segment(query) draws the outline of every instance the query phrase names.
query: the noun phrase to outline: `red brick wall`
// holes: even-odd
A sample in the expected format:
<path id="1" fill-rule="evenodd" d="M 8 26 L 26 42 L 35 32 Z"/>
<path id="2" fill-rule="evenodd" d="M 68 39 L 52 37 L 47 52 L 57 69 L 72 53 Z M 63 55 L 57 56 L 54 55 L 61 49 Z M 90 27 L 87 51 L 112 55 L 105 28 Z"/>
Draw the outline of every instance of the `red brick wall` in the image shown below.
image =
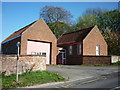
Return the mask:
<path id="1" fill-rule="evenodd" d="M 99 64 L 111 64 L 111 56 L 83 56 L 83 64 L 92 64 L 90 65 Z"/>
<path id="2" fill-rule="evenodd" d="M 77 49 L 76 45 L 77 44 L 73 45 L 73 51 L 72 55 L 67 54 L 69 53 L 68 47 L 69 48 L 68 46 L 70 45 L 65 46 L 62 48 L 66 49 L 67 53 L 66 51 L 66 64 L 80 65 L 83 64 L 111 64 L 111 57 L 109 56 L 89 56 L 77 55 Z"/>
<path id="3" fill-rule="evenodd" d="M 56 64 L 57 46 L 57 40 L 55 36 L 44 21 L 41 19 L 40 19 L 37 21 L 32 25 L 25 31 L 23 32 L 21 37 L 13 40 L 9 42 L 2 45 L 2 50 L 4 54 L 16 54 L 17 52 L 17 48 L 16 44 L 19 40 L 21 43 L 20 50 L 20 54 L 23 55 L 27 55 L 27 43 L 28 39 L 33 40 L 41 41 L 46 42 L 50 42 L 51 44 L 51 53 L 50 58 L 51 56 L 51 62 L 49 63 L 54 64 Z"/>
<path id="4" fill-rule="evenodd" d="M 72 47 L 72 55 L 69 55 L 69 51 L 68 48 L 69 50 L 69 45 L 64 46 L 64 49 L 66 49 L 66 64 L 78 64 L 78 65 L 82 64 L 82 56 L 81 57 L 82 54 L 81 52 L 81 55 L 77 55 L 77 44 L 73 44 Z"/>
<path id="5" fill-rule="evenodd" d="M 106 55 L 104 56 L 108 55 L 107 44 L 104 39 L 102 35 L 97 27 L 98 26 L 95 26 L 86 37 L 83 41 L 83 55 L 96 55 L 96 45 L 100 45 L 100 55 Z"/>
<path id="6" fill-rule="evenodd" d="M 67 49 L 67 55 L 66 64 L 82 64 L 82 57 L 79 55 L 77 55 L 77 44 L 73 44 L 75 45 L 72 45 L 72 55 L 69 55 L 69 49 L 68 51 L 69 47 L 68 45 Z"/>
<path id="7" fill-rule="evenodd" d="M 83 63 L 82 56 L 69 56 L 68 58 L 67 56 L 66 64 L 67 64 L 70 65 L 68 64 L 73 65 L 81 65 Z"/>
<path id="8" fill-rule="evenodd" d="M 88 64 L 92 65 L 99 64 L 111 64 L 111 56 L 69 56 L 67 59 L 67 63 L 65 64 L 71 64 L 75 65 Z"/>
<path id="9" fill-rule="evenodd" d="M 27 43 L 28 39 L 31 40 L 35 40 L 39 41 L 50 42 L 51 44 L 51 64 L 56 64 L 56 60 L 57 50 L 57 40 L 55 36 L 44 21 L 41 19 L 40 19 L 31 26 L 22 34 L 21 41 L 21 55 L 26 55 L 27 53 Z"/>

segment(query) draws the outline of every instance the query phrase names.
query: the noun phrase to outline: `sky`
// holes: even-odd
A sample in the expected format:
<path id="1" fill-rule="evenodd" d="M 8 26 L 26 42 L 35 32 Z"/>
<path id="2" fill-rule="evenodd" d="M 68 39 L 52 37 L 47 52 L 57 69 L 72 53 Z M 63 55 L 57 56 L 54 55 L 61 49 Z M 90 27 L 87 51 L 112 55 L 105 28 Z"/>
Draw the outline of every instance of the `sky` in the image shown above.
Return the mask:
<path id="1" fill-rule="evenodd" d="M 73 16 L 73 20 L 77 20 L 77 18 L 83 14 L 86 9 L 91 8 L 98 8 L 110 10 L 113 10 L 118 8 L 118 2 L 2 2 L 2 5 L 0 3 L 0 6 L 2 6 L 2 36 L 2 41 L 6 38 L 11 34 L 16 31 L 33 22 L 39 19 L 40 16 L 39 16 L 41 8 L 42 8 L 47 5 L 51 5 L 55 6 L 62 7 L 68 11 L 70 11 Z"/>

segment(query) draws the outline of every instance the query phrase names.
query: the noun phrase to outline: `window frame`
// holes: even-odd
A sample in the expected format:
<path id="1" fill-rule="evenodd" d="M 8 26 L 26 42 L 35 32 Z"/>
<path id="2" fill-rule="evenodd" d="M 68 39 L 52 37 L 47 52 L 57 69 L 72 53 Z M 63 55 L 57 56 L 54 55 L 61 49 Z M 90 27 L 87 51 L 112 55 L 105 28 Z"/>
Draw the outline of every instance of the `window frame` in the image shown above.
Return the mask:
<path id="1" fill-rule="evenodd" d="M 96 55 L 99 56 L 100 56 L 100 45 L 96 45 Z M 98 50 L 97 49 L 98 46 Z M 97 53 L 98 52 L 98 55 Z"/>
<path id="2" fill-rule="evenodd" d="M 77 55 L 81 55 L 82 53 L 82 46 L 79 42 L 79 44 L 77 44 Z"/>
<path id="3" fill-rule="evenodd" d="M 69 55 L 73 55 L 72 54 L 73 49 L 72 51 L 73 47 L 72 45 L 69 45 L 69 49 L 68 52 L 69 50 Z"/>

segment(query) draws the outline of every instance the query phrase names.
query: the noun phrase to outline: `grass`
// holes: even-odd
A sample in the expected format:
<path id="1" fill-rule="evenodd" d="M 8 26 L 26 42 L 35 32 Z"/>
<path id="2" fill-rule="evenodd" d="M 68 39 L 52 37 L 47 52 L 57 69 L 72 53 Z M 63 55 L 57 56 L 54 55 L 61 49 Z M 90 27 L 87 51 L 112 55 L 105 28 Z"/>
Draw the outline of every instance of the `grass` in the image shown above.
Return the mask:
<path id="1" fill-rule="evenodd" d="M 16 75 L 4 76 L 2 76 L 2 87 L 5 88 L 12 88 L 19 87 L 28 86 L 32 85 L 45 83 L 50 82 L 56 82 L 66 80 L 57 73 L 52 73 L 48 71 L 35 71 L 37 72 L 32 72 L 26 73 L 19 75 L 19 82 L 14 81 L 16 80 Z"/>

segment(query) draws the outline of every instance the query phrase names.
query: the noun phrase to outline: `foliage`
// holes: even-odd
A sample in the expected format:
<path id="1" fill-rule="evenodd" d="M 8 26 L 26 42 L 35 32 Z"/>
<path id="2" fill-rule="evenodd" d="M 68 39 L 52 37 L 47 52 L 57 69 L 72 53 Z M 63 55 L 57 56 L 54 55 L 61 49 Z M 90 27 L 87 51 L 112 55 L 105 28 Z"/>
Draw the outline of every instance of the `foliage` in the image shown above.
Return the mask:
<path id="1" fill-rule="evenodd" d="M 19 82 L 14 81 L 16 80 L 16 75 L 4 76 L 2 77 L 2 81 L 3 83 L 2 84 L 3 88 L 10 88 L 17 87 L 28 86 L 36 84 L 40 84 L 48 82 L 55 82 L 64 80 L 63 76 L 62 78 L 58 73 L 53 73 L 46 71 L 35 71 L 37 72 L 32 72 L 26 73 L 19 75 Z"/>
<path id="2" fill-rule="evenodd" d="M 103 14 L 103 13 L 107 12 L 107 10 L 99 8 L 90 8 L 86 9 L 86 10 L 83 15 L 92 15 L 97 17 L 99 14 Z"/>
<path id="3" fill-rule="evenodd" d="M 85 11 L 83 15 L 84 16 L 79 17 L 76 24 L 72 25 L 71 24 L 71 20 L 72 16 L 70 12 L 61 7 L 47 6 L 46 6 L 41 9 L 41 11 L 40 16 L 45 20 L 50 28 L 56 36 L 58 39 L 63 33 L 67 32 L 79 30 L 83 28 L 84 28 L 96 25 L 98 26 L 104 37 L 107 42 L 108 45 L 109 55 L 118 55 L 120 51 L 118 51 L 120 48 L 119 34 L 120 30 L 120 11 L 116 9 L 110 11 L 98 8 L 94 9 L 96 8 L 90 8 Z"/>
<path id="4" fill-rule="evenodd" d="M 76 25 L 77 28 L 83 28 L 88 27 L 93 25 L 97 25 L 100 29 L 100 30 L 104 30 L 103 31 L 107 28 L 111 30 L 112 31 L 120 31 L 120 14 L 119 10 L 116 9 L 112 11 L 110 11 L 99 9 L 87 9 L 83 15 L 83 16 L 78 18 L 78 21 Z"/>
<path id="5" fill-rule="evenodd" d="M 120 31 L 120 11 L 116 9 L 117 10 L 109 11 L 108 11 L 102 14 L 100 13 L 98 16 L 97 20 L 99 23 L 100 30 L 101 29 L 103 30 L 107 28 L 111 30 L 112 31 Z"/>
<path id="6" fill-rule="evenodd" d="M 120 67 L 120 61 L 116 62 L 111 64 L 112 65 L 119 65 Z"/>
<path id="7" fill-rule="evenodd" d="M 83 16 L 78 18 L 78 22 L 75 26 L 75 30 L 79 30 L 83 28 L 93 26 L 97 24 L 96 17 L 92 15 L 88 14 L 89 15 L 85 15 Z"/>
<path id="8" fill-rule="evenodd" d="M 63 33 L 70 31 L 68 30 L 70 30 L 70 26 L 67 24 L 63 22 L 57 22 L 53 23 L 47 23 L 50 29 L 53 30 L 54 28 L 54 33 L 58 39 Z"/>
<path id="9" fill-rule="evenodd" d="M 120 33 L 118 32 L 112 31 L 105 29 L 102 33 L 108 45 L 108 54 L 111 55 L 119 55 L 120 53 L 120 34 L 119 36 Z"/>
<path id="10" fill-rule="evenodd" d="M 100 26 L 98 20 L 98 15 L 101 14 L 105 13 L 107 11 L 102 9 L 96 8 L 97 9 L 92 8 L 88 8 L 84 13 L 83 16 L 79 17 L 77 21 L 77 24 L 74 26 L 76 30 L 77 30 L 88 27 L 96 25 Z"/>
<path id="11" fill-rule="evenodd" d="M 102 33 L 108 45 L 108 51 L 109 55 L 119 55 L 120 53 L 120 10 L 119 12 L 116 8 L 116 10 L 110 11 L 104 12 L 106 13 L 100 14 L 98 15 L 97 20 L 99 22 L 98 26 L 101 28 L 99 29 L 103 31 L 103 33 Z"/>
<path id="12" fill-rule="evenodd" d="M 92 26 L 97 25 L 102 33 L 108 45 L 109 56 L 110 55 L 119 55 L 120 51 L 120 34 L 119 36 L 120 32 L 120 11 L 119 11 L 116 9 L 112 11 L 103 10 L 101 9 L 87 9 L 83 15 L 83 16 L 78 18 L 78 22 L 77 23 L 74 27 L 75 27 L 74 29 L 78 30 L 83 28 Z"/>
<path id="13" fill-rule="evenodd" d="M 66 30 L 66 28 L 67 30 L 71 21 L 70 20 L 72 17 L 71 13 L 63 8 L 61 7 L 47 6 L 43 7 L 41 10 L 40 17 L 42 17 L 46 22 L 50 28 L 56 36 L 57 38 L 62 34 L 60 33 L 64 33 Z"/>

